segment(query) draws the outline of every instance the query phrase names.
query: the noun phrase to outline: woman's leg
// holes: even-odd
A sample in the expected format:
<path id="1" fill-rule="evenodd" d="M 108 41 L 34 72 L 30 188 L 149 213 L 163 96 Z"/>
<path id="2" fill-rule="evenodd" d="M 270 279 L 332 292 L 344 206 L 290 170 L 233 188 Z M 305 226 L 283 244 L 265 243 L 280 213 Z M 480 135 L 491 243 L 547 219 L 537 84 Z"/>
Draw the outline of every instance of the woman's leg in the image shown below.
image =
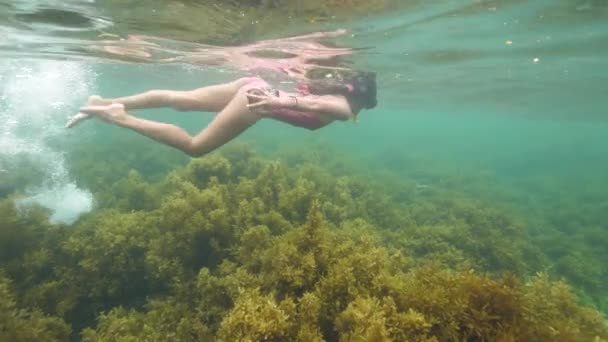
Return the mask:
<path id="1" fill-rule="evenodd" d="M 241 87 L 258 79 L 252 77 L 248 78 L 242 78 L 232 82 L 224 84 L 208 86 L 189 91 L 159 90 L 152 90 L 139 94 L 124 97 L 102 100 L 107 104 L 114 103 L 123 104 L 126 110 L 165 107 L 172 107 L 181 111 L 194 111 L 217 112 L 222 110 L 235 95 Z"/>
<path id="2" fill-rule="evenodd" d="M 234 98 L 216 116 L 209 125 L 194 137 L 190 136 L 186 131 L 174 125 L 137 118 L 126 113 L 124 106 L 119 104 L 115 104 L 104 106 L 92 106 L 83 108 L 81 112 L 91 115 L 96 115 L 107 121 L 131 130 L 165 144 L 176 148 L 191 156 L 201 156 L 210 152 L 232 140 L 258 121 L 260 117 L 247 108 L 247 98 L 244 92 L 238 92 Z"/>
<path id="3" fill-rule="evenodd" d="M 260 82 L 261 79 L 254 77 L 246 77 L 229 83 L 204 87 L 189 91 L 157 90 L 153 90 L 142 93 L 129 96 L 111 99 L 105 99 L 98 96 L 91 96 L 86 104 L 90 106 L 108 105 L 113 103 L 124 105 L 125 109 L 129 110 L 149 108 L 172 107 L 180 111 L 198 111 L 217 112 L 222 110 L 234 96 L 241 87 L 253 82 Z M 72 128 L 81 122 L 90 118 L 89 115 L 80 112 L 73 116 L 66 125 L 67 128 Z"/>

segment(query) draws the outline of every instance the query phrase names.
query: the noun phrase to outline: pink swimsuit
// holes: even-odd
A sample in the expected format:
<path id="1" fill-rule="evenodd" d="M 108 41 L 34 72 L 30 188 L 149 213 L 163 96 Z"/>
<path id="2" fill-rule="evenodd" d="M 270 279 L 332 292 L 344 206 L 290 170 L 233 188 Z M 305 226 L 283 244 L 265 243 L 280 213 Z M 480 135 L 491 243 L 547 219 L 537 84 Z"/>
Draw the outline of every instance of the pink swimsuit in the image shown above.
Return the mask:
<path id="1" fill-rule="evenodd" d="M 320 119 L 317 114 L 309 112 L 300 111 L 281 108 L 283 109 L 275 109 L 270 112 L 270 117 L 283 122 L 293 125 L 293 126 L 305 128 L 311 130 L 315 130 L 321 128 L 327 124 Z"/>
<path id="2" fill-rule="evenodd" d="M 276 120 L 284 122 L 294 126 L 314 130 L 318 129 L 326 125 L 324 121 L 320 119 L 316 113 L 283 108 L 271 110 L 268 116 Z M 267 82 L 258 77 L 252 77 L 252 82 L 246 85 L 246 89 L 259 88 L 270 88 Z M 297 88 L 298 92 L 304 95 L 308 95 L 306 89 Z"/>

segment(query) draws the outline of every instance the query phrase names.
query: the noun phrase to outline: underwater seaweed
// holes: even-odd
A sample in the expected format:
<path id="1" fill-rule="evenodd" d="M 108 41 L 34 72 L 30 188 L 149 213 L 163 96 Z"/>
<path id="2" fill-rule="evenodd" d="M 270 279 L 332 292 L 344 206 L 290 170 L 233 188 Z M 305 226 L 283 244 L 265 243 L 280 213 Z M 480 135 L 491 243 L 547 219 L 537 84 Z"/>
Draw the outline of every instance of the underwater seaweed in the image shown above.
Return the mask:
<path id="1" fill-rule="evenodd" d="M 580 302 L 580 292 L 546 274 L 535 275 L 546 263 L 542 253 L 529 240 L 521 220 L 485 202 L 457 192 L 439 189 L 396 201 L 405 187 L 411 189 L 411 180 L 395 181 L 394 186 L 381 186 L 356 173 L 345 175 L 346 162 L 319 166 L 323 154 L 307 158 L 266 161 L 242 146 L 202 159 L 197 159 L 157 180 L 124 162 L 121 174 L 102 175 L 108 184 L 95 193 L 106 201 L 70 227 L 50 224 L 44 209 L 17 210 L 11 197 L 0 202 L 0 246 L 0 266 L 12 282 L 16 299 L 9 302 L 10 309 L 54 315 L 72 326 L 72 338 L 90 341 L 118 340 L 319 341 L 392 340 L 442 341 L 446 340 L 499 341 L 607 340 L 608 332 L 604 315 Z M 582 262 L 581 254 L 561 261 L 561 272 L 575 272 L 568 264 Z"/>
<path id="2" fill-rule="evenodd" d="M 0 340 L 17 342 L 26 341 L 68 341 L 71 331 L 70 327 L 60 318 L 46 315 L 38 310 L 29 311 L 18 308 L 10 287 L 10 282 L 0 272 Z"/>

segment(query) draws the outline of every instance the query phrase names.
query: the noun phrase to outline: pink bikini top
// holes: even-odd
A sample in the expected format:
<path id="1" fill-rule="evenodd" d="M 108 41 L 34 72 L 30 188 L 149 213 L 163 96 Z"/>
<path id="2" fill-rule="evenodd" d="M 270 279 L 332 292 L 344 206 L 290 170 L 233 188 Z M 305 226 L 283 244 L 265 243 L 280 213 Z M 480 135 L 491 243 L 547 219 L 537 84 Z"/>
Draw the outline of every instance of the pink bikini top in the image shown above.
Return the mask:
<path id="1" fill-rule="evenodd" d="M 311 130 L 315 130 L 321 128 L 327 124 L 321 120 L 317 114 L 309 112 L 281 108 L 270 111 L 270 116 L 275 119 L 292 125 L 298 127 L 305 128 Z"/>
<path id="2" fill-rule="evenodd" d="M 271 117 L 277 120 L 293 125 L 293 126 L 305 128 L 311 130 L 316 130 L 326 125 L 327 123 L 320 119 L 317 114 L 310 112 L 282 108 L 273 110 L 269 113 Z M 304 96 L 311 94 L 306 84 L 297 84 L 296 90 Z"/>

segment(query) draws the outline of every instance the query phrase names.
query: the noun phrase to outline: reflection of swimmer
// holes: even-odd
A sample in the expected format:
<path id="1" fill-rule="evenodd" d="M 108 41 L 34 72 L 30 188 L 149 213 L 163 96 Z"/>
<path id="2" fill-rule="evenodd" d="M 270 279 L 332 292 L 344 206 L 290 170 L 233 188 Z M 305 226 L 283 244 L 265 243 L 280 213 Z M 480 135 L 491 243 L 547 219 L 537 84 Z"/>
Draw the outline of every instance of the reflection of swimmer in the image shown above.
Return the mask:
<path id="1" fill-rule="evenodd" d="M 267 82 L 258 77 L 242 78 L 229 83 L 205 87 L 189 91 L 153 90 L 140 94 L 114 99 L 103 99 L 99 97 L 91 97 L 88 104 L 67 123 L 66 127 L 72 127 L 90 116 L 94 116 L 121 127 L 127 128 L 162 143 L 176 148 L 191 156 L 201 156 L 209 153 L 233 139 L 263 118 L 270 118 L 295 126 L 313 130 L 326 126 L 337 120 L 344 121 L 354 118 L 362 109 L 370 109 L 376 107 L 376 82 L 375 73 L 367 72 L 354 72 L 350 74 L 339 74 L 334 78 L 307 82 L 299 86 L 296 93 L 288 93 L 271 88 Z M 192 138 L 185 130 L 173 125 L 141 119 L 129 114 L 127 110 L 157 107 L 171 107 L 183 111 L 196 111 L 219 112 L 209 125 Z"/>
<path id="2" fill-rule="evenodd" d="M 130 35 L 126 38 L 120 38 L 119 36 L 108 34 L 103 34 L 99 37 L 115 37 L 120 39 L 118 40 L 106 40 L 96 41 L 94 45 L 88 48 L 91 50 L 114 56 L 119 56 L 120 58 L 135 61 L 151 61 L 152 56 L 151 49 L 160 49 L 160 45 L 146 41 L 147 36 Z"/>
<path id="3" fill-rule="evenodd" d="M 214 64 L 225 64 L 245 71 L 267 70 L 285 74 L 289 76 L 301 79 L 306 78 L 308 71 L 324 66 L 330 66 L 334 68 L 338 65 L 336 59 L 341 56 L 352 55 L 355 49 L 331 47 L 318 42 L 319 39 L 337 37 L 345 34 L 346 30 L 338 30 L 329 32 L 320 32 L 292 37 L 260 41 L 249 45 L 223 48 L 198 49 L 188 55 L 166 60 L 170 61 L 184 61 L 195 64 L 206 64 L 210 61 Z"/>
<path id="4" fill-rule="evenodd" d="M 153 55 L 155 51 L 160 54 L 169 52 L 153 41 L 161 42 L 162 39 L 148 36 L 132 35 L 118 41 L 102 41 L 97 43 L 94 49 L 124 59 L 146 62 L 183 62 L 202 65 L 224 65 L 245 71 L 272 71 L 290 76 L 299 79 L 305 79 L 311 70 L 325 67 L 338 68 L 338 57 L 354 54 L 355 49 L 331 47 L 318 42 L 319 39 L 336 37 L 346 34 L 345 29 L 328 32 L 320 32 L 285 38 L 266 40 L 243 46 L 221 47 L 210 46 L 198 47 L 182 56 L 154 60 Z"/>

